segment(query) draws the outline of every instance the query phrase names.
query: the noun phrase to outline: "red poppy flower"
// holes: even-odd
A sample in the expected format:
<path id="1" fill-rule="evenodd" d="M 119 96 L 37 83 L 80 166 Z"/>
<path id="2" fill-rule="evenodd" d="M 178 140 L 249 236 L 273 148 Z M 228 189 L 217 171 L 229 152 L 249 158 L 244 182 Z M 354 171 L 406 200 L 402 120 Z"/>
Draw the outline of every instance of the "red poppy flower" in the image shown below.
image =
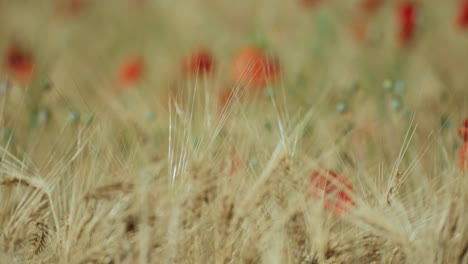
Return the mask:
<path id="1" fill-rule="evenodd" d="M 468 142 L 468 117 L 459 128 L 459 136 L 466 142 Z"/>
<path id="2" fill-rule="evenodd" d="M 200 49 L 186 57 L 183 62 L 183 71 L 185 75 L 200 76 L 206 75 L 212 73 L 214 70 L 214 60 L 212 54 L 208 50 L 204 49 Z"/>
<path id="3" fill-rule="evenodd" d="M 310 178 L 310 181 L 312 185 L 312 197 L 318 200 L 324 199 L 323 200 L 324 209 L 338 216 L 350 210 L 350 209 L 356 205 L 351 196 L 353 192 L 353 187 L 346 177 L 331 170 L 320 169 L 313 172 Z"/>
<path id="4" fill-rule="evenodd" d="M 416 19 L 417 13 L 415 4 L 409 1 L 408 2 L 404 2 L 399 5 L 397 9 L 398 27 L 398 33 L 399 41 L 403 44 L 407 44 L 413 39 L 416 25 Z"/>
<path id="5" fill-rule="evenodd" d="M 232 65 L 232 76 L 235 81 L 244 84 L 248 84 L 256 88 L 263 89 L 267 83 L 277 81 L 279 74 L 279 63 L 270 59 L 260 48 L 253 46 L 248 46 L 248 47 L 241 49 L 234 58 Z"/>
<path id="6" fill-rule="evenodd" d="M 460 4 L 459 12 L 457 18 L 457 23 L 460 29 L 467 29 L 468 27 L 468 0 L 462 0 Z"/>
<path id="7" fill-rule="evenodd" d="M 9 48 L 6 55 L 6 60 L 5 65 L 8 71 L 12 73 L 17 80 L 21 82 L 28 82 L 32 78 L 34 69 L 33 59 L 31 54 L 27 51 L 23 50 L 20 46 L 16 44 L 12 44 Z"/>
<path id="8" fill-rule="evenodd" d="M 131 86 L 136 84 L 142 79 L 143 75 L 143 71 L 144 67 L 142 58 L 140 57 L 131 57 L 122 62 L 119 71 L 119 79 L 121 84 L 125 86 Z"/>

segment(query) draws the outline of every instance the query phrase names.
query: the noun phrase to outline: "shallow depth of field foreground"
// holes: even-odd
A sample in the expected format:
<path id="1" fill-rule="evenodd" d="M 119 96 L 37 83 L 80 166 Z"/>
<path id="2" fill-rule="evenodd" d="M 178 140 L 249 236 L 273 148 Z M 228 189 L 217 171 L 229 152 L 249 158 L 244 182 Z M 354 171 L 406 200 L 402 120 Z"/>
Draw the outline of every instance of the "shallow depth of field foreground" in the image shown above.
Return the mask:
<path id="1" fill-rule="evenodd" d="M 31 263 L 123 263 L 389 263 L 468 264 L 468 1 L 352 0 L 257 0 L 253 1 L 189 0 L 185 1 L 145 0 L 0 0 L 0 264 Z"/>

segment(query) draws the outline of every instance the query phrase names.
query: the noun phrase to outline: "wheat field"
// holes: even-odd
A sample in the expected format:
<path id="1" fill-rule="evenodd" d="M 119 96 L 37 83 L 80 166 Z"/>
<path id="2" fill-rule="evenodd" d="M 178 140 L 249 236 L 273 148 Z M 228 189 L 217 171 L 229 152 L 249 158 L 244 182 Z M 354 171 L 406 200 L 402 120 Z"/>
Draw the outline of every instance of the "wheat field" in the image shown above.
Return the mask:
<path id="1" fill-rule="evenodd" d="M 0 263 L 272 263 L 441 263 L 468 264 L 468 181 L 467 177 L 468 125 L 462 127 L 468 113 L 468 1 L 301 0 L 245 0 L 233 1 L 211 0 L 62 0 L 0 0 Z M 275 68 L 267 72 L 253 73 L 252 67 L 244 69 L 238 55 L 245 46 L 258 48 Z M 187 56 L 202 48 L 210 60 L 186 64 Z"/>

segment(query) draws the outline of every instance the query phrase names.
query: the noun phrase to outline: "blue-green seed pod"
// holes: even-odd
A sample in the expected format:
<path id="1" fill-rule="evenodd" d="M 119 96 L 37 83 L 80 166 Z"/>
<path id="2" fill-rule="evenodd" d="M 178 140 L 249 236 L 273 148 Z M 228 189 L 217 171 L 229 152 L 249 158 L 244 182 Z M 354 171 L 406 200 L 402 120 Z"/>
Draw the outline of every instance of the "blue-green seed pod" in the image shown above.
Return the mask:
<path id="1" fill-rule="evenodd" d="M 400 110 L 402 106 L 402 102 L 400 98 L 398 97 L 393 97 L 390 104 L 392 109 L 395 111 L 396 111 Z"/>
<path id="2" fill-rule="evenodd" d="M 265 96 L 269 98 L 273 97 L 274 93 L 273 88 L 269 86 L 269 88 L 268 86 L 265 90 Z"/>
<path id="3" fill-rule="evenodd" d="M 343 113 L 347 111 L 348 109 L 348 104 L 345 102 L 341 102 L 337 104 L 336 108 L 339 113 Z"/>
<path id="4" fill-rule="evenodd" d="M 80 117 L 79 113 L 75 112 L 69 112 L 67 118 L 70 123 L 74 123 L 78 122 L 78 121 Z"/>
<path id="5" fill-rule="evenodd" d="M 148 120 L 150 120 L 154 119 L 155 115 L 155 112 L 151 110 L 147 112 L 146 116 Z"/>
<path id="6" fill-rule="evenodd" d="M 404 82 L 400 80 L 399 80 L 397 81 L 396 81 L 393 88 L 393 92 L 397 95 L 401 96 L 402 95 L 405 93 L 406 87 Z"/>

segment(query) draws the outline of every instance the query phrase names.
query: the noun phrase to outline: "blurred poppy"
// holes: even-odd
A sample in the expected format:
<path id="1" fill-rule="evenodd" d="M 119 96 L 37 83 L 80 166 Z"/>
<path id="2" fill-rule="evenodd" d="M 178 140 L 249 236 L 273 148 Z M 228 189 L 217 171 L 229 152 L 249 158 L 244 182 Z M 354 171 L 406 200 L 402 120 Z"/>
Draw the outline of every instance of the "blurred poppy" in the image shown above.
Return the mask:
<path id="1" fill-rule="evenodd" d="M 239 51 L 235 56 L 232 63 L 232 76 L 235 81 L 243 85 L 247 84 L 258 89 L 263 89 L 267 83 L 276 81 L 279 76 L 279 63 L 276 61 L 269 58 L 260 48 L 253 46 L 247 46 Z"/>
<path id="2" fill-rule="evenodd" d="M 351 196 L 353 192 L 353 188 L 348 179 L 344 176 L 339 174 L 332 170 L 321 169 L 313 172 L 310 178 L 310 182 L 312 185 L 312 197 L 318 200 L 323 199 L 324 209 L 338 216 L 342 215 L 344 213 L 349 211 L 349 210 L 356 205 Z"/>
<path id="3" fill-rule="evenodd" d="M 137 56 L 133 57 L 130 57 L 123 61 L 119 69 L 119 79 L 121 84 L 125 86 L 131 86 L 135 85 L 142 79 L 143 75 L 143 71 L 144 67 L 142 58 Z"/>
<path id="4" fill-rule="evenodd" d="M 398 28 L 398 37 L 401 44 L 407 44 L 413 39 L 416 25 L 416 19 L 417 13 L 415 4 L 409 1 L 401 3 L 397 8 Z"/>
<path id="5" fill-rule="evenodd" d="M 23 49 L 17 44 L 13 42 L 10 46 L 7 51 L 5 65 L 7 70 L 12 73 L 15 79 L 19 81 L 24 83 L 30 81 L 33 75 L 34 69 L 33 59 L 31 54 L 27 51 Z"/>
<path id="6" fill-rule="evenodd" d="M 183 60 L 183 65 L 182 69 L 184 74 L 198 77 L 206 75 L 212 73 L 214 70 L 214 60 L 211 52 L 205 49 L 201 49 L 191 54 Z"/>
<path id="7" fill-rule="evenodd" d="M 459 128 L 459 135 L 462 139 L 463 140 L 466 142 L 468 142 L 468 118 L 466 119 L 465 119 L 463 123 Z"/>
<path id="8" fill-rule="evenodd" d="M 468 0 L 462 0 L 460 4 L 459 11 L 457 18 L 457 21 L 456 21 L 460 29 L 467 29 L 468 27 Z"/>

